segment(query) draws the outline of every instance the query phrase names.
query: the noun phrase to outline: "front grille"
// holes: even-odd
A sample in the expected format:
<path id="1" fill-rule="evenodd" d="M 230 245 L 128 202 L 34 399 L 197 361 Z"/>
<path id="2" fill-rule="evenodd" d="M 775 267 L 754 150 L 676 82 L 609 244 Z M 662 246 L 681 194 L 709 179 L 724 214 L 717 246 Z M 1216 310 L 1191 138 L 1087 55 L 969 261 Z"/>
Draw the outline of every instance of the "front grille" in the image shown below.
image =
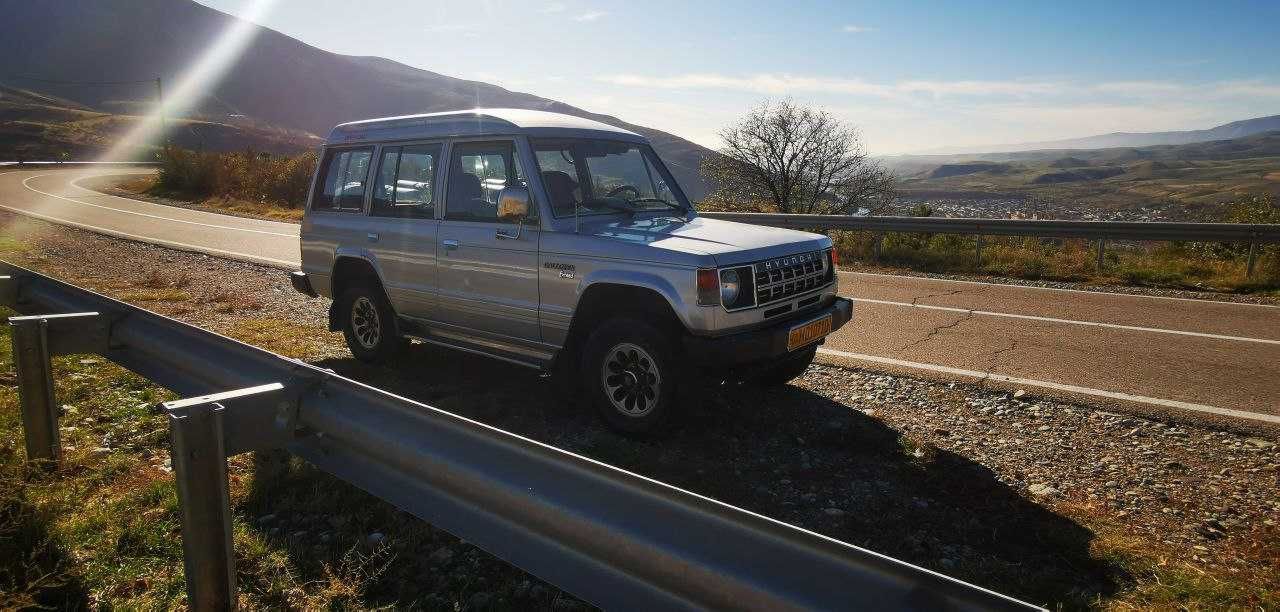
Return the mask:
<path id="1" fill-rule="evenodd" d="M 816 289 L 827 283 L 827 257 L 823 251 L 814 251 L 764 261 L 754 264 L 754 276 L 757 300 L 757 306 L 762 306 Z"/>

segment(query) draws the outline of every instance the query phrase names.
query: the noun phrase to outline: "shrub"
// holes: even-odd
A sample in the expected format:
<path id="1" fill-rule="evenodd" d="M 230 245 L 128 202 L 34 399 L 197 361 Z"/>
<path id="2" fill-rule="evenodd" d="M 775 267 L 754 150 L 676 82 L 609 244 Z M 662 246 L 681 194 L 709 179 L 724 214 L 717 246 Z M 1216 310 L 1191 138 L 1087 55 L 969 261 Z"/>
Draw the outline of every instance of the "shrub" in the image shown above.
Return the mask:
<path id="1" fill-rule="evenodd" d="M 316 153 L 308 152 L 293 156 L 270 155 L 249 150 L 233 153 L 197 152 L 168 147 L 161 154 L 157 188 L 163 191 L 201 198 L 219 196 L 243 199 L 286 206 L 291 208 L 300 207 L 305 200 L 317 159 Z"/>

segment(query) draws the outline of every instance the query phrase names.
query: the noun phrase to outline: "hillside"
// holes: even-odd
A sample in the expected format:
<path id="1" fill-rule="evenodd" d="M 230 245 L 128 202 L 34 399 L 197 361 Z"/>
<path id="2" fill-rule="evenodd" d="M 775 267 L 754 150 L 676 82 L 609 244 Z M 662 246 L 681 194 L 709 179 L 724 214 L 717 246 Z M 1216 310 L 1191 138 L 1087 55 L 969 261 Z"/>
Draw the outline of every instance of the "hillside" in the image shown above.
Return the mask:
<path id="1" fill-rule="evenodd" d="M 1050 150 L 982 155 L 915 156 L 890 160 L 891 166 L 901 178 L 901 191 L 908 202 L 927 200 L 942 214 L 957 216 L 1002 216 L 1024 214 L 1064 218 L 1151 219 L 1190 220 L 1209 218 L 1221 204 L 1260 194 L 1273 193 L 1280 197 L 1280 130 L 1238 138 L 1188 144 L 1082 150 Z"/>
<path id="2" fill-rule="evenodd" d="M 140 117 L 97 111 L 77 103 L 39 92 L 0 85 L 0 159 L 7 161 L 18 160 L 60 159 L 64 154 L 71 159 L 92 159 L 108 150 L 125 133 L 135 125 Z M 317 146 L 320 141 L 318 137 L 304 132 L 267 126 L 245 119 L 230 121 L 213 121 L 193 119 L 175 119 L 170 122 L 170 141 L 180 147 L 197 150 L 222 151 L 241 150 L 246 148 L 273 153 L 294 153 Z"/>
<path id="3" fill-rule="evenodd" d="M 991 145 L 976 147 L 949 147 L 924 152 L 924 154 L 950 155 L 955 154 L 968 155 L 1046 150 L 1066 150 L 1126 147 L 1140 147 L 1156 145 L 1177 145 L 1222 140 L 1235 139 L 1272 131 L 1280 131 L 1280 114 L 1232 122 L 1207 129 L 1158 132 L 1118 132 L 1078 138 L 1048 141 Z"/>
<path id="4" fill-rule="evenodd" d="M 373 117 L 470 108 L 480 106 L 525 108 L 573 114 L 647 135 L 692 197 L 701 198 L 708 189 L 698 174 L 699 163 L 711 151 L 677 136 L 537 96 L 415 68 L 383 58 L 339 55 L 313 47 L 270 29 L 258 28 L 256 37 L 224 77 L 196 107 L 199 114 L 206 117 L 242 115 L 272 126 L 321 134 L 340 122 Z M 60 0 L 56 2 L 0 1 L 7 24 L 23 24 L 22 28 L 8 28 L 0 41 L 0 75 L 28 75 L 64 81 L 142 80 L 160 76 L 171 80 L 189 66 L 235 18 L 188 0 Z M 101 111 L 127 113 L 155 98 L 151 82 L 134 85 L 104 86 L 41 84 L 38 90 Z"/>

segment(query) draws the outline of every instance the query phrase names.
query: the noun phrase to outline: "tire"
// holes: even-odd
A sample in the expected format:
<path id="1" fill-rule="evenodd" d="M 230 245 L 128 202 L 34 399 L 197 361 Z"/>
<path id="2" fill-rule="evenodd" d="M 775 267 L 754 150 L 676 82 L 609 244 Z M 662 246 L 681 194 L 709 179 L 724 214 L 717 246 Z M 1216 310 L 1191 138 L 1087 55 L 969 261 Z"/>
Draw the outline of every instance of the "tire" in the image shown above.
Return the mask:
<path id="1" fill-rule="evenodd" d="M 407 345 L 407 340 L 399 335 L 396 323 L 396 315 L 379 287 L 364 285 L 356 285 L 345 291 L 339 302 L 339 311 L 343 317 L 343 334 L 350 351 L 355 358 L 365 363 L 385 363 L 400 355 Z"/>
<path id="2" fill-rule="evenodd" d="M 802 375 L 815 358 L 817 345 L 808 348 L 800 349 L 796 353 L 785 357 L 777 363 L 766 367 L 750 379 L 752 383 L 766 387 L 776 387 L 785 385 Z"/>
<path id="3" fill-rule="evenodd" d="M 607 320 L 588 337 L 583 354 L 581 374 L 584 392 L 609 427 L 621 433 L 641 434 L 654 432 L 666 424 L 675 412 L 681 384 L 685 378 L 683 361 L 672 336 L 645 322 L 626 316 Z"/>

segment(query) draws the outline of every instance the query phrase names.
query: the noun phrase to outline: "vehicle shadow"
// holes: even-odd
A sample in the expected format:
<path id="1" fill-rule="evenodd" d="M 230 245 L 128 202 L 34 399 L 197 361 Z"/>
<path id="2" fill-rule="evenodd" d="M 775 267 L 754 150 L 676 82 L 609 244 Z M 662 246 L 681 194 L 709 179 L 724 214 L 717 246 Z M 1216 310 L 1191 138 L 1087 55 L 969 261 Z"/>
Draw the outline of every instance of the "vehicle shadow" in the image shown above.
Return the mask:
<path id="1" fill-rule="evenodd" d="M 1050 607 L 1083 608 L 1114 592 L 1126 578 L 1121 569 L 1089 553 L 1092 531 L 1022 496 L 988 468 L 961 455 L 912 442 L 884 422 L 826 396 L 793 385 L 769 390 L 725 384 L 699 392 L 679 422 L 661 435 L 639 440 L 610 432 L 585 408 L 567 400 L 555 386 L 534 371 L 486 359 L 415 344 L 402 363 L 389 367 L 368 366 L 349 359 L 329 359 L 316 364 L 377 387 L 768 516 L 1032 602 Z M 432 535 L 404 550 L 408 559 L 430 556 L 442 536 Z M 268 512 L 272 478 L 248 502 Z M 409 572 L 421 580 L 433 571 L 428 563 Z M 316 502 L 345 506 L 358 500 Z"/>

